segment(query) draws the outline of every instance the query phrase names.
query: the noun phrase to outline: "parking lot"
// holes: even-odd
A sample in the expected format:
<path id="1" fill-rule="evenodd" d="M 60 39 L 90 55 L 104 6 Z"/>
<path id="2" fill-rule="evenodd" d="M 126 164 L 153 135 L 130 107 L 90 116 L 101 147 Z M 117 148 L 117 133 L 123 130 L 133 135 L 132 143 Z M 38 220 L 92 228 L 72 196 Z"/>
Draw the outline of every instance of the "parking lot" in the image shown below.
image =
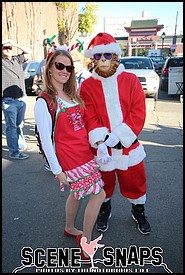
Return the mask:
<path id="1" fill-rule="evenodd" d="M 133 264 L 124 268 L 119 268 L 113 263 L 111 273 L 116 273 L 115 268 L 117 268 L 117 273 L 128 273 L 132 272 L 145 273 L 183 273 L 183 104 L 179 102 L 179 97 L 168 97 L 167 93 L 160 91 L 158 101 L 154 103 L 153 99 L 147 99 L 147 114 L 144 128 L 139 137 L 145 148 L 147 155 L 145 161 L 147 176 L 147 191 L 146 214 L 151 225 L 151 233 L 146 236 L 139 233 L 134 222 L 131 217 L 131 207 L 129 202 L 121 196 L 117 187 L 112 200 L 112 216 L 109 222 L 109 230 L 103 234 L 101 242 L 107 247 L 128 249 L 132 246 L 137 248 L 148 247 L 151 253 L 156 247 L 161 249 L 162 262 L 155 265 L 148 260 L 142 267 Z M 35 102 L 35 96 L 29 96 L 25 122 L 25 136 L 28 146 L 34 147 L 34 151 L 28 153 L 31 157 L 23 161 L 9 159 L 4 132 L 2 136 L 2 273 L 37 273 L 34 263 L 26 267 L 22 262 L 21 249 L 25 247 L 38 248 L 78 248 L 74 238 L 70 238 L 63 235 L 63 231 L 65 223 L 65 202 L 69 191 L 60 192 L 58 184 L 53 178 L 52 174 L 44 169 L 44 161 L 39 153 L 34 134 L 34 120 L 33 109 Z M 81 203 L 76 223 L 77 227 L 82 228 L 83 213 L 86 200 Z M 101 261 L 95 261 L 95 265 L 104 273 L 105 266 Z M 65 267 L 60 272 L 76 273 L 80 271 Z M 102 259 L 102 248 L 95 253 L 94 259 Z M 94 228 L 93 239 L 101 235 Z M 2 130 L 4 130 L 4 119 L 2 115 Z M 90 266 L 84 265 L 88 272 Z"/>

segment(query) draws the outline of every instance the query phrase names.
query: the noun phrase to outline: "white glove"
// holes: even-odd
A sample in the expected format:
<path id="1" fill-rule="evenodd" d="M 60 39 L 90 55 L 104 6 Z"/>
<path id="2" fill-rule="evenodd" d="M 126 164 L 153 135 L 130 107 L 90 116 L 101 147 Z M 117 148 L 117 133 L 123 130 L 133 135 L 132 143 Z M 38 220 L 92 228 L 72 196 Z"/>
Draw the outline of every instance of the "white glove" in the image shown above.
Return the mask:
<path id="1" fill-rule="evenodd" d="M 120 140 L 119 139 L 112 131 L 109 135 L 108 139 L 105 141 L 105 144 L 109 147 L 113 147 L 117 144 L 118 144 Z"/>
<path id="2" fill-rule="evenodd" d="M 98 145 L 97 154 L 97 162 L 100 164 L 106 164 L 113 159 L 112 158 L 108 153 L 108 150 L 106 145 L 104 144 L 106 143 L 102 143 Z"/>

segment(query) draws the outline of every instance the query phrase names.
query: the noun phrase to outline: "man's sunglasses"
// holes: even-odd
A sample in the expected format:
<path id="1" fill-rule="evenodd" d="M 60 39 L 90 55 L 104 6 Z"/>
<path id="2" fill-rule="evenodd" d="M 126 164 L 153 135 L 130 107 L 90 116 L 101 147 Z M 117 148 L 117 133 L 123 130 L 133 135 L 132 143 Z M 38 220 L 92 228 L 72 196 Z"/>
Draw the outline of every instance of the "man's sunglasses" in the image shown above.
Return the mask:
<path id="1" fill-rule="evenodd" d="M 94 59 L 96 60 L 100 60 L 102 56 L 103 55 L 105 59 L 110 60 L 112 59 L 112 53 L 96 53 L 98 54 L 94 54 Z"/>
<path id="2" fill-rule="evenodd" d="M 12 46 L 3 46 L 3 50 L 12 50 Z"/>
<path id="3" fill-rule="evenodd" d="M 74 67 L 75 66 L 69 65 L 70 66 L 65 66 L 64 64 L 59 62 L 55 62 L 55 68 L 58 70 L 64 70 L 62 69 L 66 68 L 67 72 L 71 73 L 73 71 Z"/>

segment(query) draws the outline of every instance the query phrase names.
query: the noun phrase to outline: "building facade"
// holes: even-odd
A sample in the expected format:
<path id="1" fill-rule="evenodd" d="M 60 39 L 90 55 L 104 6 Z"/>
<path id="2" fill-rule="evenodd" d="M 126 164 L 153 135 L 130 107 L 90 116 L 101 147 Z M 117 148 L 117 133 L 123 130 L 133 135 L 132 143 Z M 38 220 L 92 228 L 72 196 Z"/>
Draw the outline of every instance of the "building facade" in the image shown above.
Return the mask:
<path id="1" fill-rule="evenodd" d="M 150 12 L 144 10 L 141 17 L 135 18 L 113 18 L 115 17 L 109 18 L 104 18 L 104 31 L 109 33 L 114 36 L 114 37 L 119 43 L 122 49 L 124 55 L 132 56 L 133 55 L 147 55 L 148 49 L 161 49 L 164 56 L 168 56 L 171 52 L 173 55 L 183 55 L 183 42 L 182 44 L 183 35 L 176 35 L 176 42 L 174 46 L 174 34 L 168 35 L 164 35 L 163 40 L 160 33 L 163 32 L 164 25 L 158 23 L 158 19 L 150 19 Z M 172 52 L 174 50 L 171 48 L 175 48 L 175 52 Z"/>
<path id="2" fill-rule="evenodd" d="M 137 49 L 137 50 L 141 48 L 148 49 L 160 49 L 163 54 L 165 55 L 172 54 L 177 55 L 181 55 L 183 52 L 183 45 L 181 41 L 182 37 L 181 36 L 177 37 L 176 35 L 176 40 L 175 45 L 173 41 L 174 37 L 175 36 L 166 36 L 164 32 L 163 31 L 163 36 L 158 36 L 158 34 L 164 27 L 164 25 L 158 25 L 158 20 L 156 19 L 147 19 L 143 20 L 132 20 L 131 25 L 130 27 L 125 27 L 125 28 L 128 33 L 128 42 L 126 47 L 128 51 L 128 56 L 132 56 L 132 53 L 133 49 Z"/>

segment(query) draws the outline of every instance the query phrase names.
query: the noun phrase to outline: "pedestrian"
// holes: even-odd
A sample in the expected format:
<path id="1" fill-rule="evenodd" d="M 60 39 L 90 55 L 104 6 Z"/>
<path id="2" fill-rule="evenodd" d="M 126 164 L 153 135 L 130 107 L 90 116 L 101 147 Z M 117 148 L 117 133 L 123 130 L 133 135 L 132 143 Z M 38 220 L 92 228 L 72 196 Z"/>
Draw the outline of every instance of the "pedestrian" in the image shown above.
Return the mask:
<path id="1" fill-rule="evenodd" d="M 47 50 L 47 55 L 40 63 L 35 75 L 33 79 L 33 83 L 32 88 L 33 90 L 37 90 L 38 88 L 38 86 L 40 86 L 39 90 L 42 90 L 43 88 L 44 73 L 45 65 L 47 57 L 50 53 L 52 48 L 50 46 Z"/>
<path id="2" fill-rule="evenodd" d="M 85 62 L 83 54 L 81 53 L 76 49 L 75 48 L 72 52 L 71 50 L 71 55 L 73 59 L 75 70 L 77 83 L 77 87 L 78 93 L 80 88 L 82 82 L 86 79 L 91 76 L 91 74 L 87 69 L 85 66 Z"/>
<path id="3" fill-rule="evenodd" d="M 24 75 L 22 65 L 27 60 L 29 55 L 31 54 L 31 50 L 27 47 L 21 46 L 10 39 L 2 41 L 2 107 L 5 120 L 5 128 L 7 145 L 9 150 L 9 157 L 15 159 L 27 159 L 30 155 L 20 152 L 21 148 L 23 150 L 27 149 L 25 142 L 22 128 L 23 128 L 25 116 L 26 106 L 26 92 L 25 88 Z M 13 55 L 13 48 L 15 47 L 23 52 L 21 54 Z"/>
<path id="4" fill-rule="evenodd" d="M 91 151 L 86 130 L 84 126 L 83 118 L 84 108 L 83 102 L 77 92 L 77 85 L 73 61 L 70 53 L 65 50 L 55 50 L 50 56 L 46 64 L 44 77 L 45 91 L 53 99 L 53 105 L 56 110 L 56 117 L 54 125 L 53 142 L 52 141 L 52 120 L 48 110 L 46 102 L 43 98 L 38 98 L 35 104 L 34 109 L 35 120 L 38 128 L 43 148 L 53 174 L 57 177 L 63 189 L 63 184 L 70 188 L 70 193 L 66 202 L 66 222 L 64 231 L 64 235 L 74 237 L 80 234 L 86 238 L 89 243 L 91 240 L 92 232 L 101 205 L 105 198 L 105 193 L 103 187 L 104 184 L 99 171 L 99 165 L 94 161 L 94 157 Z M 79 201 L 88 196 L 90 197 L 85 210 L 83 226 L 83 232 L 79 230 L 75 227 L 75 221 L 79 205 Z M 83 253 L 82 251 L 82 257 L 87 258 Z M 79 238 L 77 243 L 79 244 Z"/>
<path id="5" fill-rule="evenodd" d="M 94 64 L 94 69 L 91 77 L 84 81 L 81 86 L 80 95 L 84 101 L 86 106 L 84 119 L 88 134 L 90 143 L 96 160 L 101 166 L 102 179 L 105 183 L 106 198 L 102 205 L 97 219 L 96 226 L 97 230 L 104 232 L 108 229 L 108 220 L 111 216 L 111 198 L 113 195 L 117 178 L 119 185 L 120 193 L 130 201 L 132 205 L 131 211 L 133 219 L 137 222 L 139 231 L 143 234 L 149 234 L 151 230 L 150 225 L 145 216 L 146 188 L 146 174 L 144 166 L 144 159 L 146 155 L 143 145 L 139 142 L 138 138 L 144 126 L 146 114 L 145 95 L 139 80 L 134 74 L 124 71 L 124 66 L 118 62 L 121 55 L 121 50 L 119 45 L 113 37 L 107 33 L 99 33 L 92 39 L 84 53 L 86 57 L 93 58 Z M 105 156 L 99 161 L 99 153 Z"/>

